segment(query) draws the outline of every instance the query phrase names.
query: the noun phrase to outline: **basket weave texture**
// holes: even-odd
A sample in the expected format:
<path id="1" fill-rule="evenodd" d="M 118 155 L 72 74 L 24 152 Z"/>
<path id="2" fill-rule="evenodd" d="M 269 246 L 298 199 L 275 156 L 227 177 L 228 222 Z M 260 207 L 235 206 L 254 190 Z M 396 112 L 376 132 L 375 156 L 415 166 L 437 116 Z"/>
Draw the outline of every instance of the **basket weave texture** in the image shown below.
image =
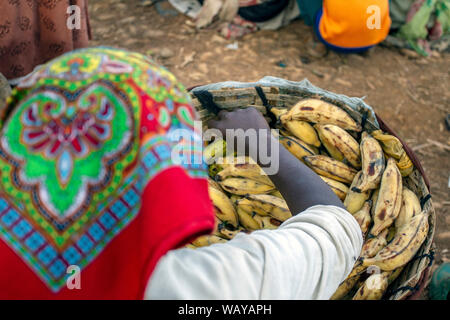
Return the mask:
<path id="1" fill-rule="evenodd" d="M 307 98 L 317 98 L 333 104 L 344 110 L 366 130 L 370 132 L 374 130 L 380 129 L 399 138 L 415 167 L 413 172 L 404 179 L 406 186 L 416 193 L 421 202 L 422 210 L 429 214 L 429 231 L 426 239 L 415 256 L 405 267 L 400 275 L 389 287 L 383 299 L 398 300 L 418 298 L 428 283 L 434 255 L 435 212 L 431 201 L 429 184 L 422 167 L 417 157 L 402 139 L 378 117 L 372 108 L 359 98 L 352 98 L 327 91 L 314 86 L 307 80 L 297 82 L 271 77 L 266 77 L 255 83 L 227 82 L 192 88 L 190 91 L 193 103 L 205 127 L 207 120 L 214 118 L 219 109 L 231 110 L 238 108 L 254 107 L 270 120 L 267 110 L 267 106 L 292 108 L 299 100 Z"/>

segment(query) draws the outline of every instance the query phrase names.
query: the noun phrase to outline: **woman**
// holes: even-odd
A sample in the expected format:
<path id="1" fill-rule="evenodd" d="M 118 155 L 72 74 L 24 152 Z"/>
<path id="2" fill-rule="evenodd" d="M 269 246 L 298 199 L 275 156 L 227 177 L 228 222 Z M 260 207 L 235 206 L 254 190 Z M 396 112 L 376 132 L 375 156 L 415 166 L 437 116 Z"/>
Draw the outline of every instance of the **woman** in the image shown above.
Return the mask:
<path id="1" fill-rule="evenodd" d="M 14 79 L 22 77 L 31 72 L 35 66 L 46 62 L 53 58 L 71 50 L 87 46 L 90 35 L 90 31 L 87 10 L 87 0 L 40 1 L 22 0 L 3 0 L 0 5 L 0 72 L 14 84 Z"/>
<path id="2" fill-rule="evenodd" d="M 276 231 L 258 231 L 248 235 L 238 235 L 228 243 L 197 249 L 178 249 L 200 235 L 213 232 L 214 216 L 209 197 L 205 166 L 201 160 L 201 150 L 194 141 L 200 141 L 193 127 L 195 116 L 188 94 L 172 75 L 141 55 L 116 49 L 92 48 L 68 53 L 38 68 L 14 89 L 9 102 L 0 142 L 0 299 L 238 299 L 279 298 L 328 299 L 351 270 L 362 245 L 362 235 L 358 224 L 327 185 L 314 173 L 281 146 L 279 155 L 280 171 L 270 177 L 283 195 L 291 211 L 299 214 L 289 219 Z M 276 142 L 265 119 L 254 108 L 221 114 L 219 120 L 209 123 L 220 130 L 257 128 L 266 132 L 258 138 Z M 173 161 L 186 152 L 191 156 L 180 163 Z"/>

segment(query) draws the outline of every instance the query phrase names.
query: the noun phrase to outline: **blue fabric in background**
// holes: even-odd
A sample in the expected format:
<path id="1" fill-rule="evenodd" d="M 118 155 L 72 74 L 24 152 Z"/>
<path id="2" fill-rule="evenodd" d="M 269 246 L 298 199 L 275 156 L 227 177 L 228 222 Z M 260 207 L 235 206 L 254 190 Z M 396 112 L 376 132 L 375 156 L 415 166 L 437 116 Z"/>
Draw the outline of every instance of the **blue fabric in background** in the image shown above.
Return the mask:
<path id="1" fill-rule="evenodd" d="M 322 7 L 322 0 L 297 0 L 298 6 L 299 7 L 301 16 L 304 21 L 306 25 L 313 26 L 315 21 L 316 16 L 319 11 Z"/>

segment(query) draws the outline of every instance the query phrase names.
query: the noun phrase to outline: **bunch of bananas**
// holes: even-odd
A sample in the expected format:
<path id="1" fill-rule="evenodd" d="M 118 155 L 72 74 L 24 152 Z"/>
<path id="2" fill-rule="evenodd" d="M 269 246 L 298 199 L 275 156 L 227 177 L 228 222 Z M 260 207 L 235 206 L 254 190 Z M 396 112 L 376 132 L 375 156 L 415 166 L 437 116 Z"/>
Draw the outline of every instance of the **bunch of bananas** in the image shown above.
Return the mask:
<path id="1" fill-rule="evenodd" d="M 353 215 L 360 226 L 364 241 L 364 245 L 351 273 L 338 287 L 331 299 L 381 299 L 390 285 L 400 274 L 404 267 L 415 255 L 425 240 L 428 232 L 428 215 L 422 212 L 419 200 L 415 193 L 406 186 L 405 180 L 415 167 L 397 138 L 380 130 L 367 132 L 346 112 L 337 106 L 321 100 L 308 98 L 302 100 L 291 108 L 271 108 L 272 112 L 278 120 L 274 128 L 279 130 L 278 136 L 280 143 L 296 157 L 316 172 L 343 202 L 348 211 Z M 271 181 L 254 161 L 247 157 L 225 157 L 224 153 L 220 163 L 212 163 L 209 167 L 209 191 L 215 210 L 217 222 L 214 234 L 197 238 L 189 247 L 194 248 L 228 241 L 241 232 L 249 233 L 261 229 L 275 229 L 291 215 L 286 203 Z M 224 141 L 216 141 L 207 147 L 207 157 L 225 151 Z"/>

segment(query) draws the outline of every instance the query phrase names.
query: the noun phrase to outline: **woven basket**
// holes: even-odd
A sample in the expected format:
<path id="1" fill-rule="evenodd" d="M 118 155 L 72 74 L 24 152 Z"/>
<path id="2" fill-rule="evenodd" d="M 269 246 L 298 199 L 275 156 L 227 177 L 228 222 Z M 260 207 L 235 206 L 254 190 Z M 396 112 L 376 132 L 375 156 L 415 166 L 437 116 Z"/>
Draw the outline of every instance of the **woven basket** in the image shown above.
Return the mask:
<path id="1" fill-rule="evenodd" d="M 271 77 L 266 77 L 256 83 L 246 83 L 228 82 L 200 87 L 192 88 L 190 90 L 194 105 L 205 126 L 207 120 L 214 118 L 216 113 L 222 109 L 231 110 L 237 108 L 254 107 L 261 111 L 269 120 L 266 106 L 285 107 L 290 108 L 301 99 L 308 98 L 317 98 L 332 103 L 346 111 L 366 130 L 372 130 L 381 129 L 397 137 L 401 141 L 407 153 L 415 165 L 415 169 L 405 180 L 406 186 L 416 193 L 421 202 L 423 211 L 429 214 L 429 229 L 427 238 L 415 256 L 405 267 L 400 275 L 389 287 L 383 299 L 399 300 L 419 298 L 422 292 L 429 282 L 434 253 L 435 212 L 432 205 L 429 184 L 419 161 L 412 151 L 396 134 L 393 130 L 388 127 L 362 99 L 349 97 L 332 93 L 313 86 L 306 80 L 298 83 Z"/>

